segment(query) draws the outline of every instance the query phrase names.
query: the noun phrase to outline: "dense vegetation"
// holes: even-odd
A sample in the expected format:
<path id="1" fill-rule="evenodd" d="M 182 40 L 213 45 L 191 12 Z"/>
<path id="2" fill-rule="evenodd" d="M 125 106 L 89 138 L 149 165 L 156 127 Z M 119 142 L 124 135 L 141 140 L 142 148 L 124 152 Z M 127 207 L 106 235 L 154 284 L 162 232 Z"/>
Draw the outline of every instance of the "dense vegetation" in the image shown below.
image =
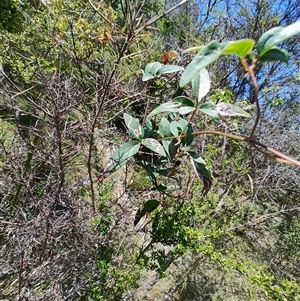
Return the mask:
<path id="1" fill-rule="evenodd" d="M 300 300 L 300 227 L 299 184 L 300 114 L 299 27 L 300 3 L 294 0 L 214 1 L 120 1 L 2 0 L 0 4 L 0 201 L 0 300 L 85 300 Z"/>

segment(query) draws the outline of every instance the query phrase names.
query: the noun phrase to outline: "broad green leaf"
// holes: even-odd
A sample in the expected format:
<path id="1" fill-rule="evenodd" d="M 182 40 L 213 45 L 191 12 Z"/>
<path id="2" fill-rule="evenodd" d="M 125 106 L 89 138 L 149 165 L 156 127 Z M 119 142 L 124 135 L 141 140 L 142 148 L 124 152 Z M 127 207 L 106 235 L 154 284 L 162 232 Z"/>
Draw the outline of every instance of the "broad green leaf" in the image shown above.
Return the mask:
<path id="1" fill-rule="evenodd" d="M 213 103 L 209 101 L 204 103 L 199 106 L 199 110 L 209 116 L 215 119 L 219 119 L 219 116 L 217 111 L 216 108 L 215 104 L 213 104 Z"/>
<path id="2" fill-rule="evenodd" d="M 183 73 L 180 80 L 179 85 L 182 88 L 186 86 L 192 79 L 196 77 L 198 73 L 208 65 L 214 61 L 221 55 L 226 44 L 222 44 L 216 41 L 213 41 L 210 43 L 201 50 L 187 67 Z"/>
<path id="3" fill-rule="evenodd" d="M 170 123 L 167 118 L 163 117 L 162 118 L 160 122 L 159 130 L 158 131 L 161 136 L 161 137 L 165 138 L 166 137 L 170 137 L 171 135 L 170 127 Z"/>
<path id="4" fill-rule="evenodd" d="M 176 121 L 172 121 L 170 125 L 170 130 L 174 137 L 178 137 L 179 133 L 178 128 L 180 128 L 180 126 L 178 122 Z"/>
<path id="5" fill-rule="evenodd" d="M 173 65 L 163 65 L 163 66 L 160 70 L 159 68 L 158 74 L 164 74 L 173 73 L 184 70 L 185 69 L 181 66 Z"/>
<path id="6" fill-rule="evenodd" d="M 202 69 L 196 77 L 192 79 L 192 89 L 197 98 L 198 101 L 202 99 L 205 95 L 206 96 L 210 89 L 210 79 L 208 71 L 206 69 Z"/>
<path id="7" fill-rule="evenodd" d="M 218 113 L 222 116 L 239 116 L 246 117 L 250 118 L 251 116 L 250 114 L 246 112 L 242 109 L 238 107 L 228 103 L 221 102 L 216 105 L 216 109 Z"/>
<path id="8" fill-rule="evenodd" d="M 140 220 L 145 214 L 150 213 L 156 209 L 160 204 L 160 202 L 154 199 L 150 199 L 152 200 L 148 200 L 137 212 L 135 216 L 134 225 L 135 226 L 137 225 Z"/>
<path id="9" fill-rule="evenodd" d="M 168 102 L 160 105 L 151 112 L 149 113 L 148 118 L 150 118 L 159 114 L 163 112 L 178 112 L 178 108 L 180 107 L 180 103 Z"/>
<path id="10" fill-rule="evenodd" d="M 206 163 L 203 158 L 196 153 L 192 151 L 189 152 L 190 158 L 190 160 L 193 167 L 194 171 L 196 175 L 202 182 L 204 186 L 203 190 L 205 195 L 206 195 L 211 188 L 212 184 L 212 180 L 210 172 L 207 167 Z"/>
<path id="11" fill-rule="evenodd" d="M 124 113 L 124 117 L 125 123 L 128 129 L 129 133 L 129 135 L 131 138 L 142 139 L 144 134 L 144 131 L 140 123 L 139 124 L 139 120 L 126 113 Z"/>
<path id="12" fill-rule="evenodd" d="M 154 132 L 154 128 L 155 128 L 154 122 L 150 119 L 146 118 L 145 120 L 144 129 L 144 134 L 143 138 L 146 138 L 151 137 Z"/>
<path id="13" fill-rule="evenodd" d="M 272 48 L 261 56 L 260 59 L 260 61 L 279 61 L 283 62 L 288 63 L 289 57 L 290 57 L 289 53 L 285 50 L 275 47 L 273 48 Z"/>
<path id="14" fill-rule="evenodd" d="M 270 50 L 270 49 L 289 38 L 300 33 L 300 21 L 297 22 L 285 27 L 275 27 L 263 34 L 257 43 L 257 47 L 259 58 L 261 57 Z"/>
<path id="15" fill-rule="evenodd" d="M 111 173 L 117 170 L 121 167 L 138 152 L 139 149 L 141 144 L 137 141 L 131 141 L 129 142 L 124 144 L 118 148 L 112 156 L 110 160 L 111 160 L 111 164 L 109 170 L 110 174 Z"/>
<path id="16" fill-rule="evenodd" d="M 165 157 L 166 155 L 166 153 L 162 145 L 156 140 L 152 138 L 146 138 L 141 141 L 141 144 L 153 151 Z"/>
<path id="17" fill-rule="evenodd" d="M 179 96 L 173 99 L 174 104 L 175 103 L 177 103 L 181 104 L 181 106 L 177 111 L 179 114 L 184 115 L 188 114 L 194 111 L 195 110 L 194 103 L 188 98 L 184 96 Z"/>
<path id="18" fill-rule="evenodd" d="M 255 41 L 251 39 L 242 39 L 242 40 L 226 42 L 226 47 L 224 47 L 223 52 L 223 54 L 236 55 L 240 57 L 240 58 L 244 58 L 249 54 L 251 53 L 255 43 Z"/>

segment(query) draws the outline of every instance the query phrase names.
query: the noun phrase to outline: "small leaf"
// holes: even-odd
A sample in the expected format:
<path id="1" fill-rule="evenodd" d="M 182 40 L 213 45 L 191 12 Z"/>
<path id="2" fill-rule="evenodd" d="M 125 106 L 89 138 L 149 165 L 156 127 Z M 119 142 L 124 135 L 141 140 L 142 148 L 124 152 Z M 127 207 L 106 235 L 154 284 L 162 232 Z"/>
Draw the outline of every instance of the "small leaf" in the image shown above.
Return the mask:
<path id="1" fill-rule="evenodd" d="M 154 78 L 156 76 L 157 76 L 158 71 L 164 66 L 163 64 L 156 62 L 152 62 L 154 63 L 150 63 L 145 67 L 145 71 L 143 71 L 143 74 L 142 81 L 147 81 Z"/>
<path id="2" fill-rule="evenodd" d="M 131 141 L 129 142 L 124 144 L 118 149 L 115 152 L 112 156 L 111 159 L 113 162 L 113 167 L 111 170 L 112 172 L 118 169 L 128 161 L 132 157 L 137 153 L 140 147 L 140 143 L 137 141 Z"/>
<path id="3" fill-rule="evenodd" d="M 275 27 L 263 34 L 257 43 L 257 47 L 259 58 L 261 57 L 270 50 L 270 49 L 289 38 L 300 33 L 300 21 L 297 22 L 285 27 Z"/>
<path id="4" fill-rule="evenodd" d="M 222 116 L 240 116 L 250 118 L 251 116 L 250 114 L 246 112 L 242 109 L 238 107 L 228 103 L 221 102 L 216 105 L 216 109 L 218 113 Z"/>
<path id="5" fill-rule="evenodd" d="M 223 54 L 234 55 L 236 55 L 240 57 L 241 58 L 245 58 L 248 54 L 252 53 L 252 50 L 254 46 L 255 42 L 254 40 L 250 39 L 242 39 L 242 40 L 226 42 L 226 47 L 224 47 L 223 52 Z"/>
<path id="6" fill-rule="evenodd" d="M 192 79 L 196 77 L 198 73 L 208 65 L 214 61 L 222 54 L 223 48 L 224 48 L 226 44 L 222 44 L 216 41 L 212 41 L 200 51 L 186 68 L 181 77 L 179 85 L 181 88 L 185 87 Z"/>
<path id="7" fill-rule="evenodd" d="M 162 116 L 162 120 L 161 118 L 159 129 L 158 132 L 161 136 L 161 137 L 165 138 L 166 137 L 170 137 L 171 135 L 170 127 L 170 123 L 167 118 L 163 117 Z"/>
<path id="8" fill-rule="evenodd" d="M 208 71 L 206 69 L 202 69 L 199 73 L 199 75 L 195 77 L 192 81 L 192 88 L 194 93 L 199 101 L 200 100 L 205 96 L 206 96 L 210 89 L 210 79 Z"/>
<path id="9" fill-rule="evenodd" d="M 137 141 L 133 141 L 126 143 L 119 147 L 114 153 L 108 162 L 101 171 L 97 178 L 98 183 L 99 182 L 103 181 L 106 177 L 120 168 L 132 158 L 139 150 L 141 144 Z"/>
<path id="10" fill-rule="evenodd" d="M 139 120 L 126 113 L 124 113 L 124 117 L 125 123 L 129 131 L 129 135 L 131 138 L 142 139 L 144 134 L 144 131 L 140 123 L 139 124 Z"/>
<path id="11" fill-rule="evenodd" d="M 215 119 L 219 119 L 219 116 L 217 111 L 216 108 L 215 104 L 213 104 L 213 103 L 209 101 L 204 103 L 199 106 L 199 110 L 209 116 Z"/>
<path id="12" fill-rule="evenodd" d="M 181 66 L 173 65 L 164 65 L 158 72 L 158 74 L 166 74 L 173 73 L 184 70 L 185 69 Z"/>
<path id="13" fill-rule="evenodd" d="M 169 140 L 162 140 L 162 144 L 167 154 L 169 159 L 172 160 L 175 156 L 179 147 L 178 143 L 177 145 L 177 140 L 173 139 L 171 141 Z"/>
<path id="14" fill-rule="evenodd" d="M 206 163 L 201 156 L 200 156 L 196 153 L 192 151 L 189 152 L 191 162 L 193 166 L 195 174 L 203 183 L 204 186 L 203 191 L 205 196 L 211 188 L 212 184 L 212 180 L 210 172 L 207 167 Z"/>
<path id="15" fill-rule="evenodd" d="M 143 207 L 138 210 L 135 216 L 134 225 L 135 226 L 137 225 L 140 220 L 145 214 L 150 213 L 156 209 L 160 204 L 160 202 L 154 199 L 150 200 L 148 200 L 143 206 Z"/>
<path id="16" fill-rule="evenodd" d="M 289 57 L 290 57 L 289 53 L 285 50 L 275 47 L 268 51 L 260 57 L 260 61 L 265 61 L 263 62 L 270 61 L 279 61 L 283 62 L 288 63 Z"/>
<path id="17" fill-rule="evenodd" d="M 141 141 L 141 144 L 153 151 L 165 157 L 166 155 L 166 153 L 162 145 L 156 140 L 152 138 L 146 138 Z"/>

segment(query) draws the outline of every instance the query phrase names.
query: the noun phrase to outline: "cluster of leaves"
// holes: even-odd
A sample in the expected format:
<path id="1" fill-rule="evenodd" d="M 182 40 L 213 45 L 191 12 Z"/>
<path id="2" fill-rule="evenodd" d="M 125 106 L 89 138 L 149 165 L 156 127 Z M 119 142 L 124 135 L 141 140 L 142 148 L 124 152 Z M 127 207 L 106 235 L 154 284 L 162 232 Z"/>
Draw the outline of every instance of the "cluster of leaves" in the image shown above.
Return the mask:
<path id="1" fill-rule="evenodd" d="M 200 134 L 193 131 L 192 122 L 195 113 L 199 111 L 216 120 L 221 116 L 236 116 L 251 117 L 248 113 L 236 106 L 229 103 L 220 102 L 216 104 L 210 101 L 201 103 L 202 99 L 206 96 L 210 89 L 210 80 L 208 72 L 205 68 L 211 63 L 218 59 L 221 55 L 237 55 L 242 61 L 246 72 L 250 74 L 255 86 L 255 77 L 253 70 L 258 61 L 265 62 L 278 61 L 287 63 L 289 55 L 286 51 L 277 47 L 277 45 L 300 32 L 300 21 L 288 26 L 274 28 L 263 34 L 257 43 L 257 57 L 255 57 L 253 48 L 255 44 L 255 40 L 249 39 L 221 43 L 214 41 L 205 46 L 189 48 L 186 52 L 199 51 L 184 71 L 180 79 L 177 95 L 173 100 L 160 105 L 150 112 L 144 119 L 142 125 L 137 118 L 125 113 L 124 119 L 131 141 L 124 144 L 114 153 L 109 163 L 105 168 L 105 174 L 101 172 L 101 179 L 120 168 L 134 156 L 144 147 L 160 157 L 155 163 L 146 161 L 138 162 L 147 172 L 149 178 L 154 184 L 157 190 L 162 191 L 167 190 L 166 186 L 158 185 L 157 177 L 162 175 L 170 177 L 170 168 L 176 169 L 176 160 L 185 155 L 189 156 L 195 173 L 203 183 L 203 189 L 206 194 L 211 189 L 212 179 L 204 159 L 191 148 L 193 137 Z M 151 80 L 164 74 L 181 71 L 182 67 L 174 65 L 163 65 L 156 62 L 148 64 L 143 72 L 143 81 Z M 194 94 L 194 100 L 185 96 L 181 96 L 183 88 L 187 86 L 191 81 Z M 238 137 L 238 139 L 253 143 L 252 139 L 255 131 L 256 123 L 249 138 Z M 257 112 L 256 121 L 260 119 L 259 105 L 256 98 Z M 246 56 L 251 58 L 253 65 L 249 66 L 246 60 Z"/>

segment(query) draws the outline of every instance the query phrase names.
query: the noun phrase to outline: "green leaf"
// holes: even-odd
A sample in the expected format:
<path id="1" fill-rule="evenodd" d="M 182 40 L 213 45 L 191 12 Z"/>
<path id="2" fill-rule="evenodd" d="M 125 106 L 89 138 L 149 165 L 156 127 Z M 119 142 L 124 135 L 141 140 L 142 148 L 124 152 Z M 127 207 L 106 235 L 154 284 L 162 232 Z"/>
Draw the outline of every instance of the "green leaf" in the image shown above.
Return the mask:
<path id="1" fill-rule="evenodd" d="M 161 136 L 161 137 L 165 138 L 166 137 L 170 137 L 171 135 L 170 127 L 170 123 L 167 118 L 163 117 L 162 118 L 160 122 L 159 130 L 158 131 Z"/>
<path id="2" fill-rule="evenodd" d="M 238 107 L 228 103 L 221 102 L 216 105 L 216 109 L 218 113 L 222 116 L 240 116 L 250 118 L 251 116 L 250 114 L 246 112 L 242 109 Z"/>
<path id="3" fill-rule="evenodd" d="M 181 106 L 177 111 L 179 114 L 184 115 L 188 114 L 194 111 L 195 109 L 194 103 L 188 98 L 184 96 L 179 96 L 173 99 L 174 104 L 175 103 L 177 103 L 181 104 Z"/>
<path id="4" fill-rule="evenodd" d="M 158 72 L 158 74 L 164 74 L 173 73 L 184 70 L 185 69 L 181 66 L 173 65 L 163 65 L 163 66 Z"/>
<path id="5" fill-rule="evenodd" d="M 259 58 L 261 57 L 270 50 L 270 49 L 289 38 L 300 33 L 300 21 L 297 22 L 285 27 L 275 27 L 263 34 L 257 43 L 257 47 Z"/>
<path id="6" fill-rule="evenodd" d="M 180 128 L 180 126 L 178 122 L 176 121 L 172 121 L 170 125 L 170 130 L 173 135 L 173 136 L 178 137 L 179 133 L 178 128 Z"/>
<path id="7" fill-rule="evenodd" d="M 129 135 L 131 138 L 142 139 L 144 135 L 144 131 L 140 123 L 139 124 L 139 120 L 126 113 L 124 113 L 124 117 L 125 123 L 129 131 Z"/>
<path id="8" fill-rule="evenodd" d="M 190 48 L 189 48 L 184 51 L 184 53 L 197 52 L 201 51 L 205 46 L 195 46 Z"/>
<path id="9" fill-rule="evenodd" d="M 204 186 L 203 191 L 206 195 L 211 188 L 212 184 L 212 180 L 210 172 L 207 167 L 206 163 L 203 158 L 196 153 L 192 151 L 189 152 L 189 153 L 192 166 L 197 177 L 202 181 Z"/>
<path id="10" fill-rule="evenodd" d="M 201 50 L 187 67 L 183 73 L 180 80 L 179 85 L 182 88 L 186 86 L 192 79 L 196 77 L 198 73 L 208 65 L 214 61 L 221 55 L 226 44 L 222 44 L 216 41 L 213 41 L 210 43 Z"/>
<path id="11" fill-rule="evenodd" d="M 109 162 L 102 171 L 101 173 L 103 173 L 103 177 L 104 179 L 107 175 L 105 177 L 105 174 L 109 174 L 116 171 L 117 170 L 121 167 L 128 161 L 137 153 L 139 149 L 141 144 L 137 141 L 133 141 L 126 143 L 119 147 L 111 157 Z"/>
<path id="12" fill-rule="evenodd" d="M 144 215 L 153 211 L 160 205 L 160 202 L 154 199 L 150 199 L 152 200 L 148 200 L 143 206 L 143 207 L 138 210 L 135 216 L 134 225 L 135 226 L 137 225 L 140 220 Z"/>
<path id="13" fill-rule="evenodd" d="M 157 77 L 158 72 L 164 65 L 160 63 L 156 62 L 152 62 L 154 63 L 150 63 L 145 67 L 145 71 L 142 70 L 143 74 L 142 81 L 147 81 L 154 78 L 156 75 Z"/>
<path id="14" fill-rule="evenodd" d="M 168 102 L 160 105 L 151 112 L 148 114 L 148 118 L 150 118 L 159 114 L 163 112 L 178 112 L 178 108 L 180 107 L 180 103 Z"/>
<path id="15" fill-rule="evenodd" d="M 166 153 L 162 145 L 156 140 L 152 138 L 146 138 L 141 141 L 141 144 L 153 151 L 165 157 L 166 155 Z"/>
<path id="16" fill-rule="evenodd" d="M 209 101 L 204 103 L 199 106 L 199 110 L 205 114 L 215 119 L 219 119 L 219 116 L 217 111 L 216 108 L 215 104 L 213 104 L 213 103 Z"/>
<path id="17" fill-rule="evenodd" d="M 205 95 L 206 96 L 210 89 L 210 79 L 208 71 L 206 69 L 202 69 L 199 73 L 199 75 L 192 79 L 192 89 L 197 98 L 198 101 L 202 99 Z"/>
<path id="18" fill-rule="evenodd" d="M 191 112 L 195 109 L 194 107 L 194 103 L 188 98 L 187 97 L 179 96 L 180 97 L 176 97 L 173 101 L 165 103 L 160 105 L 151 112 L 149 113 L 148 118 L 150 118 L 163 112 L 170 112 L 179 113 L 183 115 L 189 114 Z"/>
<path id="19" fill-rule="evenodd" d="M 164 65 L 160 63 L 156 62 L 152 63 L 150 63 L 146 65 L 145 71 L 142 71 L 143 73 L 142 81 L 147 81 L 156 77 L 162 74 L 174 73 L 180 71 L 184 70 L 184 68 L 180 66 L 174 65 Z"/>
<path id="20" fill-rule="evenodd" d="M 289 53 L 285 50 L 275 47 L 268 51 L 260 57 L 260 61 L 265 61 L 263 62 L 270 61 L 279 61 L 283 62 L 288 63 L 289 57 L 290 57 Z"/>
<path id="21" fill-rule="evenodd" d="M 234 55 L 236 55 L 240 57 L 241 58 L 245 58 L 248 54 L 252 53 L 252 50 L 254 46 L 255 42 L 254 40 L 250 39 L 242 39 L 242 40 L 226 42 L 226 47 L 224 47 L 223 52 L 223 54 Z"/>

